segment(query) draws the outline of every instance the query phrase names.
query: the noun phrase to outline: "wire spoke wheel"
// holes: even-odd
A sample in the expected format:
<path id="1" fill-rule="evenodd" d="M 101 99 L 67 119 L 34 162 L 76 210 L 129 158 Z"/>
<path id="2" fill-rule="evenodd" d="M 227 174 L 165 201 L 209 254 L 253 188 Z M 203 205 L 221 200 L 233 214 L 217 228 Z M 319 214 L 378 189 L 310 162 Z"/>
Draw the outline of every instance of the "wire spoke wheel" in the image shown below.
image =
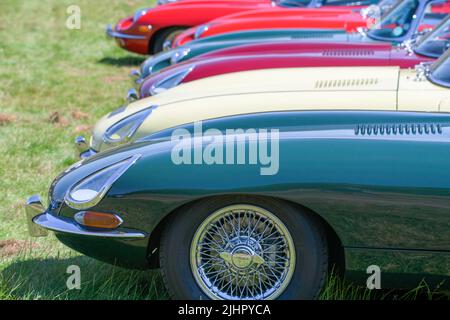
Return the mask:
<path id="1" fill-rule="evenodd" d="M 288 230 L 281 220 L 272 213 L 260 207 L 244 204 L 225 207 L 215 212 L 202 222 L 194 235 L 191 245 L 190 254 L 191 270 L 197 283 L 205 294 L 212 299 L 249 299 L 253 300 L 274 299 L 281 295 L 289 284 L 295 269 L 296 261 L 294 242 Z"/>

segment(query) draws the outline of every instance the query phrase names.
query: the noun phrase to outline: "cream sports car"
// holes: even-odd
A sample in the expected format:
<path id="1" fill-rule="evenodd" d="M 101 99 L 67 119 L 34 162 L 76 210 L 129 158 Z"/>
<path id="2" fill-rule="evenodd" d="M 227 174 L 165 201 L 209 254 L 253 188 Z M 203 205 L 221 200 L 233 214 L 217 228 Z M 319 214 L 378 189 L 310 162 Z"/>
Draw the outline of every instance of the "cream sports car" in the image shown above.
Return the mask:
<path id="1" fill-rule="evenodd" d="M 186 83 L 155 96 L 140 100 L 111 112 L 97 122 L 89 146 L 83 138 L 77 138 L 76 142 L 82 158 L 113 147 L 145 137 L 163 130 L 198 121 L 242 114 L 249 114 L 257 112 L 307 110 L 372 110 L 450 112 L 450 49 L 442 57 L 431 65 L 422 64 L 414 69 L 401 70 L 397 67 L 345 67 L 323 68 L 297 68 L 261 70 L 233 73 L 212 77 Z"/>

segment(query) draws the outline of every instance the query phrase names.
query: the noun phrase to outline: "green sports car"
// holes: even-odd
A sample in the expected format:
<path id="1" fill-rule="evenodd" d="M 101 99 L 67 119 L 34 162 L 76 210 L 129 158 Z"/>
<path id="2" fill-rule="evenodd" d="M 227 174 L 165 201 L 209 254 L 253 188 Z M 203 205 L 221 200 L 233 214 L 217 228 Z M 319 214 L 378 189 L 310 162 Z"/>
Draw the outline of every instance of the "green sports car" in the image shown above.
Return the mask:
<path id="1" fill-rule="evenodd" d="M 316 298 L 332 268 L 365 285 L 368 271 L 379 267 L 381 288 L 415 286 L 424 278 L 431 285 L 447 280 L 450 272 L 450 115 L 444 113 L 386 111 L 287 111 L 244 114 L 188 124 L 158 132 L 139 141 L 97 154 L 70 167 L 54 180 L 49 191 L 49 202 L 45 208 L 37 195 L 28 199 L 26 209 L 30 230 L 33 235 L 45 235 L 47 230 L 53 231 L 61 242 L 78 251 L 97 259 L 131 268 L 161 268 L 170 294 L 175 299 L 311 299 Z"/>

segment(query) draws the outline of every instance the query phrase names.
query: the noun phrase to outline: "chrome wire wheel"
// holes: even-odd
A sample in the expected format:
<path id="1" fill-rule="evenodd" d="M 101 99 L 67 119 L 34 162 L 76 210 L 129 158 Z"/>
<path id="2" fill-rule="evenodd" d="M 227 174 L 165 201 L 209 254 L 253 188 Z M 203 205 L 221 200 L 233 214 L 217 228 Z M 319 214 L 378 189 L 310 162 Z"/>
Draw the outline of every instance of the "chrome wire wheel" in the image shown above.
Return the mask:
<path id="1" fill-rule="evenodd" d="M 212 213 L 198 228 L 192 240 L 190 252 L 191 270 L 197 283 L 205 294 L 212 299 L 224 299 L 228 300 L 241 299 L 259 300 L 266 299 L 274 299 L 281 295 L 289 284 L 295 269 L 295 250 L 292 237 L 283 222 L 272 213 L 260 207 L 244 204 L 239 204 L 225 207 Z"/>

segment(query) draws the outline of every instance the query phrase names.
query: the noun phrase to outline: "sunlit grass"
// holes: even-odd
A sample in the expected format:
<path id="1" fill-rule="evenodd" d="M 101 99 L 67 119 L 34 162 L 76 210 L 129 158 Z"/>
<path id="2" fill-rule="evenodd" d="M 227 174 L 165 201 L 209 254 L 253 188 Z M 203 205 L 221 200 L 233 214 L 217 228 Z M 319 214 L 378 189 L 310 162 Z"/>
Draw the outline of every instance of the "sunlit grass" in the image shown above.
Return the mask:
<path id="1" fill-rule="evenodd" d="M 131 83 L 128 79 L 129 69 L 138 65 L 144 58 L 121 50 L 103 34 L 105 26 L 131 13 L 137 8 L 149 5 L 150 0 L 50 0 L 46 1 L 26 0 L 0 0 L 0 161 L 0 241 L 14 241 L 8 254 L 0 250 L 0 299 L 166 299 L 167 295 L 158 271 L 132 271 L 108 265 L 77 253 L 60 244 L 54 236 L 32 240 L 27 236 L 26 225 L 21 206 L 27 196 L 38 193 L 45 197 L 49 184 L 57 174 L 76 160 L 73 145 L 73 138 L 81 133 L 89 134 L 89 128 L 99 117 L 123 103 L 124 95 Z M 443 296 L 422 283 L 418 288 L 399 295 L 392 292 L 375 293 L 344 282 L 335 277 L 330 277 L 319 299 L 415 299 L 425 296 L 431 299 Z M 80 5 L 82 16 L 82 30 L 68 30 L 65 26 L 67 16 L 66 8 L 72 4 Z M 81 270 L 81 290 L 68 290 L 66 284 L 68 276 L 66 270 L 69 265 L 78 265 Z"/>
<path id="2" fill-rule="evenodd" d="M 89 128 L 99 117 L 123 103 L 126 90 L 132 85 L 127 73 L 144 58 L 121 50 L 104 33 L 105 26 L 131 13 L 139 7 L 148 6 L 151 1 L 135 0 L 68 1 L 64 0 L 39 1 L 27 0 L 1 0 L 0 5 L 0 159 L 0 241 L 12 240 L 16 241 L 29 240 L 21 206 L 28 195 L 40 193 L 45 201 L 47 189 L 53 178 L 61 171 L 76 160 L 73 143 L 73 138 L 80 134 L 89 134 Z M 131 271 L 111 266 L 80 255 L 62 245 L 53 237 L 33 240 L 34 246 L 29 248 L 21 241 L 7 256 L 0 254 L 0 299 L 142 299 L 165 298 L 165 292 L 158 272 Z M 68 291 L 65 282 L 67 278 L 66 267 L 74 263 L 81 266 L 83 286 L 81 290 Z M 67 7 L 74 4 L 81 8 L 81 30 L 66 29 Z M 50 122 L 56 113 L 59 121 Z"/>

